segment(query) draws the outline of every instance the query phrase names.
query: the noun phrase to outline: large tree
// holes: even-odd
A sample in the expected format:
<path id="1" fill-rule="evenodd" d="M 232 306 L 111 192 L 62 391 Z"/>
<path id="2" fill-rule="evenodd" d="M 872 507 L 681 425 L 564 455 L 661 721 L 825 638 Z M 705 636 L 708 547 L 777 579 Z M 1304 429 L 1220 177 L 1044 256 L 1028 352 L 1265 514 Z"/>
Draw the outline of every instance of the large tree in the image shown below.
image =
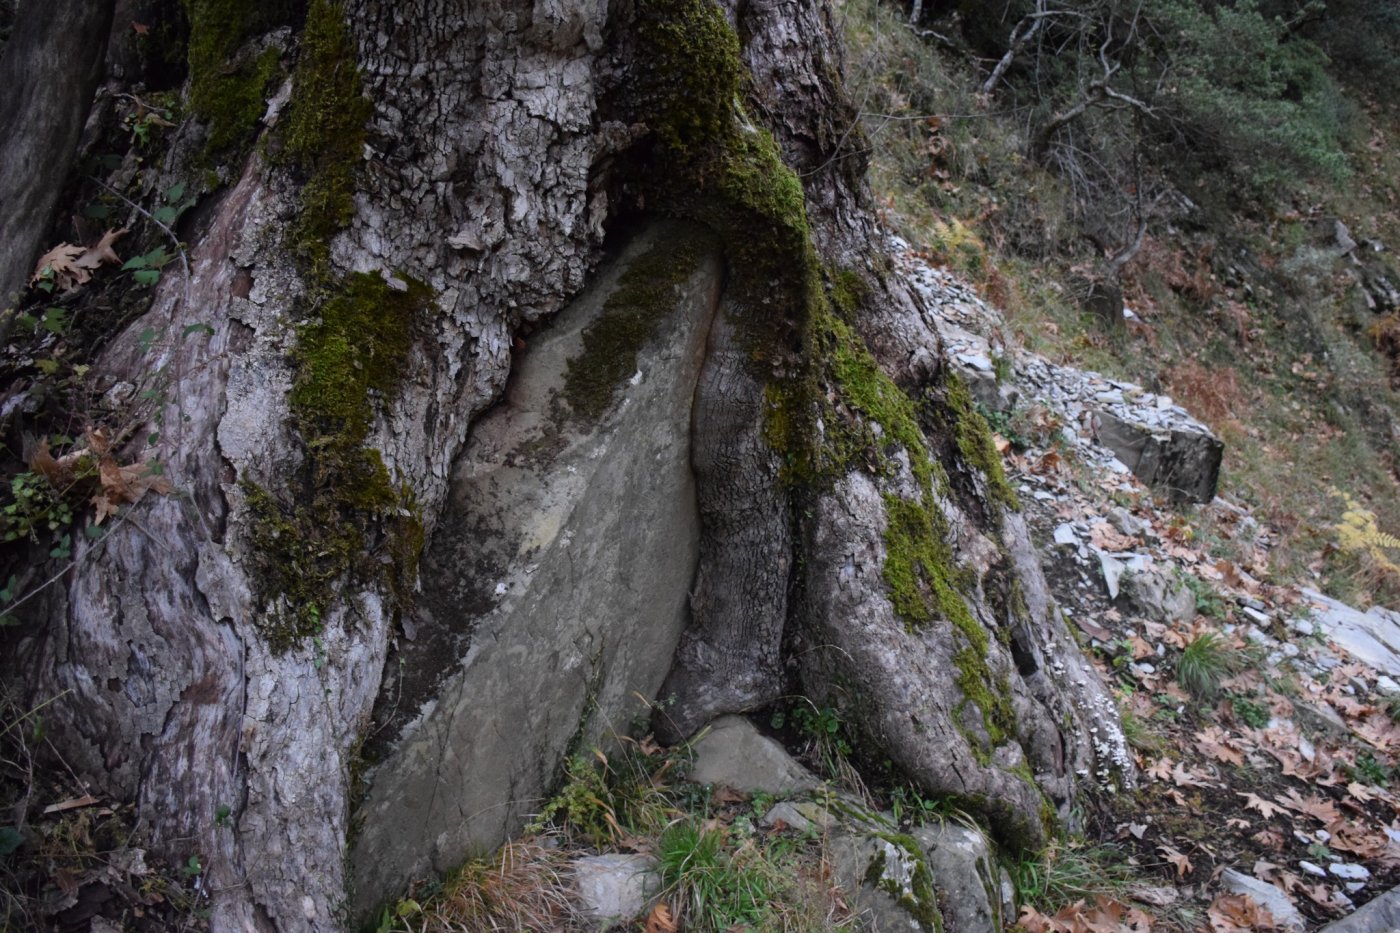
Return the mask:
<path id="1" fill-rule="evenodd" d="M 829 5 L 813 0 L 713 4 L 708 0 L 501 0 L 469 4 L 311 0 L 310 4 L 136 3 L 116 18 L 124 32 L 136 21 L 184 51 L 180 103 L 124 110 L 130 127 L 168 112 L 163 148 L 142 150 L 96 181 L 63 181 L 88 102 L 8 125 L 0 183 L 14 185 L 11 154 L 46 134 L 45 187 L 78 199 L 98 193 L 173 257 L 148 300 L 95 341 L 80 373 L 90 433 L 61 458 L 113 516 L 94 534 L 71 529 L 71 556 L 43 536 L 9 554 L 22 604 L 9 635 L 7 677 L 45 710 L 66 760 L 106 795 L 135 802 L 154 846 L 179 859 L 199 854 L 218 929 L 325 929 L 347 919 L 347 839 L 356 803 L 352 774 L 425 550 L 472 547 L 443 516 L 455 457 L 511 375 L 517 337 L 543 325 L 593 278 L 609 231 L 640 217 L 676 217 L 709 230 L 724 260 L 724 284 L 695 398 L 691 447 L 701 526 L 689 625 L 663 689 L 662 734 L 680 739 L 720 713 L 758 709 L 795 690 L 840 710 L 862 746 L 934 793 L 955 795 L 1012 846 L 1036 846 L 1069 812 L 1080 781 L 1130 779 L 1110 703 L 1054 608 L 984 424 L 944 365 L 936 336 L 888 261 L 867 204 L 856 117 L 841 88 L 842 58 Z M 27 2 L 0 65 L 19 87 L 87 89 L 71 79 L 93 56 L 48 54 L 52 43 L 93 41 Z M 41 203 L 7 229 L 5 284 L 23 283 L 44 246 L 82 235 Z M 10 441 L 53 413 L 42 370 L 17 361 L 8 408 Z M 157 464 L 169 495 L 148 475 L 82 477 L 84 465 Z M 109 123 L 136 71 L 131 64 L 100 95 Z M 364 810 L 359 839 L 401 830 L 377 809 Z M 90 3 L 70 22 L 109 21 L 111 4 Z M 59 470 L 30 449 L 24 464 L 40 479 Z M 451 767 L 471 772 L 473 748 L 458 748 Z M 140 483 L 157 491 L 124 506 Z M 360 892 L 361 907 L 390 892 Z"/>

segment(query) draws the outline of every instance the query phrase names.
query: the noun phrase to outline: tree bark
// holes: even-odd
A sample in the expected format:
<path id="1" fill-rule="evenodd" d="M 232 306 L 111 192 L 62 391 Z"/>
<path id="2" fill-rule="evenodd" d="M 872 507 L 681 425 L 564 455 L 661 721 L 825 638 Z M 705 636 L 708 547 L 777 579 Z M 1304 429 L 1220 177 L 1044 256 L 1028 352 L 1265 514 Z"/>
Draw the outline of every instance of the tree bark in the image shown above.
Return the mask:
<path id="1" fill-rule="evenodd" d="M 722 6 L 748 72 L 742 121 L 721 107 L 746 142 L 767 128 L 801 183 L 803 249 L 770 267 L 753 258 L 745 229 L 723 230 L 731 277 L 696 395 L 692 436 L 702 529 L 691 626 L 665 689 L 671 738 L 685 736 L 716 714 L 760 707 L 795 687 L 849 708 L 862 733 L 931 791 L 977 798 L 1019 843 L 1042 839 L 1041 791 L 1068 813 L 1079 771 L 1094 771 L 1121 748 L 1096 749 L 1088 730 L 1112 728 L 1112 707 L 1049 604 L 1022 525 L 989 505 L 989 480 L 947 433 L 940 345 L 907 287 L 888 273 L 852 138 L 856 116 L 840 89 L 841 53 L 829 6 L 816 0 L 754 0 Z M 325 321 L 327 284 L 295 257 L 304 180 L 254 149 L 228 191 L 215 199 L 190 237 L 189 276 L 165 274 L 150 307 L 93 361 L 94 380 L 152 389 L 159 403 L 133 426 L 128 457 L 160 460 L 178 495 L 148 498 L 99 542 L 75 534 L 75 567 L 29 616 L 8 671 L 51 705 L 54 733 L 70 763 L 108 797 L 136 801 L 156 847 L 180 863 L 197 854 L 205 870 L 215 929 L 325 930 L 347 922 L 346 858 L 354 766 L 381 684 L 402 596 L 387 578 L 356 570 L 362 563 L 417 562 L 390 551 L 377 525 L 305 638 L 280 637 L 293 605 L 260 578 L 271 546 L 262 496 L 291 515 L 323 455 L 295 408 L 309 337 Z M 413 321 L 396 391 L 371 396 L 367 439 L 432 541 L 453 466 L 475 418 L 503 392 L 521 330 L 545 321 L 590 280 L 609 219 L 650 206 L 622 168 L 646 160 L 657 117 L 627 95 L 652 52 L 634 40 L 638 19 L 666 8 L 601 0 L 500 0 L 449 10 L 432 0 L 347 0 L 343 8 L 316 2 L 350 30 L 363 94 L 372 104 L 349 220 L 327 243 L 332 278 L 368 273 L 394 288 L 411 278 L 432 290 L 428 309 Z M 922 440 L 879 444 L 881 462 L 906 464 L 897 474 L 852 462 L 830 485 L 795 485 L 765 429 L 772 387 L 799 370 L 825 371 L 801 336 L 827 298 L 777 286 L 812 251 L 806 286 L 848 269 L 864 294 L 852 334 L 921 413 Z M 999 743 L 978 727 L 977 704 L 953 685 L 949 663 L 962 644 L 947 621 L 914 636 L 896 616 L 883 574 L 886 495 L 918 499 L 924 445 L 955 479 L 942 508 L 974 585 L 964 594 L 976 623 L 997 632 L 984 661 L 1017 713 L 1015 728 Z M 751 328 L 760 317 L 794 340 L 757 366 Z M 999 578 L 1021 580 L 1025 610 L 1005 611 L 988 595 Z M 773 292 L 732 283 L 775 267 Z M 827 417 L 867 421 L 842 399 Z M 830 379 L 805 404 L 846 391 Z M 682 174 L 667 180 L 682 188 L 711 182 Z"/>
<path id="2" fill-rule="evenodd" d="M 86 116 L 100 78 L 114 7 L 112 0 L 58 0 L 54 4 L 30 0 L 17 12 L 15 29 L 0 50 L 0 125 L 6 132 L 0 143 L 0 274 L 0 312 L 14 308 L 41 249 L 43 237 L 58 206 Z M 0 317 L 0 343 L 4 342 L 12 319 L 7 315 Z"/>

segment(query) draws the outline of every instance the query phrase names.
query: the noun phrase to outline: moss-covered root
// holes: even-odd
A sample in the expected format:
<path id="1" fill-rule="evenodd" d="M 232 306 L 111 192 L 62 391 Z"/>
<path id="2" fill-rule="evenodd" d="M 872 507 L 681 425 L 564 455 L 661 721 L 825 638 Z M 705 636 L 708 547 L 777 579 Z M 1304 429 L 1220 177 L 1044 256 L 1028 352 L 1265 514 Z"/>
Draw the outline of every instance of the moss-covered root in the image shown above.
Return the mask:
<path id="1" fill-rule="evenodd" d="M 424 532 L 410 491 L 394 482 L 377 451 L 366 446 L 377 406 L 391 400 L 398 389 L 412 345 L 416 318 L 430 302 L 430 289 L 412 280 L 398 290 L 378 275 L 356 274 L 348 278 L 339 293 L 322 304 L 320 320 L 303 329 L 297 354 L 298 374 L 289 399 L 294 420 L 305 441 L 307 453 L 303 474 L 289 479 L 286 501 L 252 482 L 243 483 L 269 612 L 264 615 L 264 633 L 275 647 L 286 648 L 319 631 L 321 614 L 327 610 L 347 573 L 383 583 L 401 607 L 413 589 Z"/>
<path id="2" fill-rule="evenodd" d="M 252 4 L 239 0 L 183 0 L 190 30 L 187 56 L 190 78 L 190 107 L 195 116 L 209 125 L 206 153 L 211 159 L 240 149 L 251 142 L 265 109 L 267 95 L 278 75 L 280 54 L 277 48 L 267 48 L 253 55 L 249 44 L 262 33 L 283 24 L 289 17 L 290 4 Z"/>
<path id="3" fill-rule="evenodd" d="M 332 0 L 311 0 L 300 42 L 299 56 L 293 76 L 293 93 L 272 149 L 274 159 L 302 178 L 301 209 L 291 235 L 293 252 L 314 277 L 328 275 L 329 239 L 352 219 L 355 172 L 363 151 L 372 104 L 363 96 L 355 43 L 346 23 L 342 6 Z"/>

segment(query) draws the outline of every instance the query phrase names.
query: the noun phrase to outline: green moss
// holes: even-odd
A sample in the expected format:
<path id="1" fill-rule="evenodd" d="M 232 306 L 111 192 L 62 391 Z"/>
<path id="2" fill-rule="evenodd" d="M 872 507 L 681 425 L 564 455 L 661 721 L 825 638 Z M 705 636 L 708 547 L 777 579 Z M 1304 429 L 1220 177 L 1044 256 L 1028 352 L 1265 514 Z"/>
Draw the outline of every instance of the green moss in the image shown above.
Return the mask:
<path id="1" fill-rule="evenodd" d="M 410 490 L 395 484 L 377 450 L 365 447 L 376 405 L 393 399 L 411 349 L 414 320 L 430 300 L 430 289 L 415 281 L 399 292 L 377 275 L 355 274 L 348 278 L 342 291 L 323 303 L 319 320 L 303 328 L 297 352 L 297 376 L 289 397 L 293 419 L 307 446 L 302 472 L 289 480 L 285 501 L 260 486 L 244 482 L 265 600 L 264 633 L 274 648 L 282 650 L 319 631 L 321 613 L 327 609 L 346 574 L 383 582 L 401 608 L 410 599 L 423 544 L 423 525 Z"/>
<path id="2" fill-rule="evenodd" d="M 730 134 L 732 113 L 748 75 L 741 60 L 739 39 L 720 8 L 705 0 L 642 0 L 637 4 L 640 44 L 648 53 L 642 60 L 650 63 L 644 107 L 649 113 L 651 127 L 663 144 L 676 155 L 687 156 Z"/>
<path id="3" fill-rule="evenodd" d="M 1009 698 L 1009 688 L 1004 678 L 994 678 L 988 665 L 989 638 L 986 631 L 971 614 L 959 588 L 969 584 L 956 567 L 943 522 L 931 499 L 916 503 L 888 493 L 884 497 L 887 521 L 885 536 L 886 556 L 883 573 L 896 614 L 913 630 L 943 619 L 952 624 L 963 640 L 953 659 L 958 672 L 955 680 L 963 696 L 963 704 L 972 703 L 980 711 L 987 734 L 996 746 L 1015 736 L 1014 717 Z M 969 740 L 980 759 L 990 754 L 975 741 Z"/>
<path id="4" fill-rule="evenodd" d="M 854 319 L 869 297 L 869 285 L 860 274 L 850 269 L 840 269 L 832 273 L 830 290 L 832 303 L 843 318 L 850 320 Z"/>
<path id="5" fill-rule="evenodd" d="M 332 0 L 312 0 L 300 42 L 300 53 L 293 76 L 293 92 L 280 126 L 272 158 L 302 178 L 302 207 L 291 234 L 293 252 L 315 277 L 327 275 L 329 240 L 353 218 L 353 199 L 356 168 L 362 157 L 372 105 L 362 94 L 355 44 L 347 26 L 342 6 Z"/>
<path id="6" fill-rule="evenodd" d="M 678 241 L 672 250 L 654 247 L 631 264 L 620 278 L 616 288 L 606 301 L 601 316 L 582 333 L 583 353 L 568 362 L 564 391 L 572 416 L 580 421 L 593 421 L 605 413 L 615 399 L 618 387 L 635 372 L 638 352 L 654 332 L 658 321 L 675 306 L 677 289 L 693 274 L 703 256 L 704 244 L 697 236 Z"/>
<path id="7" fill-rule="evenodd" d="M 190 83 L 190 106 L 195 116 L 209 124 L 208 154 L 216 156 L 244 145 L 252 139 L 255 129 L 265 110 L 267 96 L 279 72 L 279 52 L 273 47 L 253 56 L 247 46 L 250 40 L 283 20 L 286 12 L 279 4 L 261 5 L 238 0 L 183 0 L 190 29 L 188 52 Z"/>
<path id="8" fill-rule="evenodd" d="M 302 329 L 298 349 L 299 374 L 290 396 L 290 404 L 302 427 L 318 435 L 349 434 L 357 444 L 367 436 L 373 413 L 373 398 L 391 398 L 403 373 L 403 365 L 412 343 L 414 315 L 431 299 L 428 286 L 410 280 L 403 291 L 394 290 L 380 275 L 359 273 L 349 276 L 339 293 L 325 301 L 320 308 L 320 320 Z"/>
<path id="9" fill-rule="evenodd" d="M 946 405 L 952 417 L 952 431 L 958 449 L 964 461 L 979 470 L 986 479 L 988 497 L 1008 509 L 1019 509 L 1019 500 L 1006 478 L 1000 456 L 995 447 L 990 426 L 982 415 L 976 410 L 965 384 L 954 373 L 948 373 L 946 385 Z"/>
<path id="10" fill-rule="evenodd" d="M 884 876 L 887 862 L 884 852 L 879 853 L 868 870 L 866 880 L 893 898 L 897 903 L 919 926 L 921 931 L 943 931 L 942 918 L 932 874 L 925 853 L 916 839 L 909 834 L 880 832 L 875 835 L 889 844 L 902 850 L 905 858 L 913 868 L 907 886 Z"/>

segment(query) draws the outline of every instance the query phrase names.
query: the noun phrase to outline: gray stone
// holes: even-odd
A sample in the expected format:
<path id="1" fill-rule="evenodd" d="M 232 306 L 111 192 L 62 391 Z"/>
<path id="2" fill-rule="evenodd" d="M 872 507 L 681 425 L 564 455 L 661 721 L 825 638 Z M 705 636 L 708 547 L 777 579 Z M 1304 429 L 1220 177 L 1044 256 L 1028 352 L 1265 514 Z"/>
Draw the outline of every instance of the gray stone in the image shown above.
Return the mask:
<path id="1" fill-rule="evenodd" d="M 1107 411 L 1100 411 L 1099 416 L 1099 441 L 1109 449 L 1146 485 L 1166 490 L 1174 500 L 1208 503 L 1215 497 L 1224 445 L 1201 426 L 1161 430 L 1132 422 Z"/>
<path id="2" fill-rule="evenodd" d="M 1394 933 L 1400 929 L 1400 889 L 1393 889 L 1376 898 L 1346 917 L 1322 928 L 1322 933 Z"/>
<path id="3" fill-rule="evenodd" d="M 1324 702 L 1313 703 L 1295 699 L 1293 702 L 1296 718 L 1300 726 L 1314 734 L 1323 734 L 1341 738 L 1350 734 L 1350 728 L 1337 712 L 1328 704 Z"/>
<path id="4" fill-rule="evenodd" d="M 942 905 L 946 929 L 969 933 L 976 931 L 1001 931 L 1004 921 L 1012 918 L 1002 914 L 1001 878 L 986 838 L 979 832 L 958 824 L 944 823 L 917 828 L 913 833 L 924 849 Z"/>
<path id="5" fill-rule="evenodd" d="M 1336 877 L 1351 881 L 1366 881 L 1370 879 L 1371 873 L 1368 869 L 1361 865 L 1346 863 L 1334 862 L 1329 867 L 1329 871 Z"/>
<path id="6" fill-rule="evenodd" d="M 932 878 L 923 854 L 909 837 L 902 837 L 890 831 L 883 836 L 870 834 L 844 834 L 833 840 L 830 850 L 836 884 L 845 891 L 852 893 L 856 909 L 861 914 L 863 929 L 876 933 L 907 931 L 911 933 L 934 933 L 943 929 Z"/>
<path id="7" fill-rule="evenodd" d="M 760 734 L 746 718 L 739 716 L 725 716 L 715 721 L 694 746 L 694 764 L 688 777 L 695 783 L 727 786 L 746 792 L 757 791 L 779 796 L 794 795 L 816 789 L 821 782 L 793 759 L 777 742 Z"/>
<path id="8" fill-rule="evenodd" d="M 1147 530 L 1147 526 L 1145 522 L 1133 515 L 1126 509 L 1120 506 L 1110 510 L 1107 517 L 1111 525 L 1122 534 L 1136 537 L 1145 534 Z"/>
<path id="9" fill-rule="evenodd" d="M 1121 589 L 1130 606 L 1148 619 L 1168 624 L 1189 621 L 1195 614 L 1195 596 L 1179 579 L 1162 571 L 1154 569 L 1128 574 L 1122 582 Z"/>
<path id="10" fill-rule="evenodd" d="M 837 824 L 837 819 L 825 803 L 817 800 L 790 800 L 776 803 L 763 818 L 762 825 L 766 828 L 772 828 L 780 823 L 799 832 L 813 830 L 826 831 Z"/>
<path id="11" fill-rule="evenodd" d="M 1014 913 L 1014 893 L 1008 876 L 996 867 L 988 842 L 980 832 L 958 824 L 944 823 L 921 826 L 904 835 L 886 827 L 855 827 L 855 831 L 838 835 L 832 842 L 831 851 L 837 885 L 851 893 L 866 922 L 865 929 L 876 931 L 916 931 L 945 930 L 961 933 L 999 933 Z"/>
<path id="12" fill-rule="evenodd" d="M 608 854 L 578 858 L 572 865 L 572 880 L 578 896 L 577 909 L 583 917 L 606 926 L 627 923 L 645 911 L 649 902 L 662 888 L 662 879 L 656 859 L 641 854 Z"/>
<path id="13" fill-rule="evenodd" d="M 1283 891 L 1269 883 L 1241 873 L 1233 869 L 1225 868 L 1220 877 L 1221 887 L 1232 893 L 1245 895 L 1271 914 L 1281 928 L 1291 931 L 1304 931 L 1307 927 L 1305 920 Z"/>
<path id="14" fill-rule="evenodd" d="M 362 825 L 350 857 L 359 914 L 412 878 L 448 871 L 473 851 L 489 851 L 520 830 L 556 780 L 566 749 L 596 746 L 609 733 L 623 734 L 642 708 L 633 694 L 654 697 L 669 668 L 688 615 L 688 593 L 696 568 L 699 532 L 690 450 L 690 408 L 722 273 L 717 256 L 706 255 L 637 358 L 638 377 L 619 387 L 616 403 L 584 424 L 559 411 L 570 361 L 582 355 L 582 331 L 599 317 L 623 270 L 653 245 L 665 249 L 679 230 L 668 225 L 643 234 L 521 354 L 501 402 L 478 420 L 453 472 L 449 504 L 424 552 L 414 640 L 389 662 L 405 676 L 388 678 L 376 715 L 382 726 L 369 788 L 357 815 Z"/>
<path id="15" fill-rule="evenodd" d="M 1312 618 L 1325 635 L 1358 660 L 1391 677 L 1400 677 L 1400 614 L 1379 607 L 1363 612 L 1311 589 L 1303 589 L 1304 595 L 1318 606 L 1312 611 Z"/>

